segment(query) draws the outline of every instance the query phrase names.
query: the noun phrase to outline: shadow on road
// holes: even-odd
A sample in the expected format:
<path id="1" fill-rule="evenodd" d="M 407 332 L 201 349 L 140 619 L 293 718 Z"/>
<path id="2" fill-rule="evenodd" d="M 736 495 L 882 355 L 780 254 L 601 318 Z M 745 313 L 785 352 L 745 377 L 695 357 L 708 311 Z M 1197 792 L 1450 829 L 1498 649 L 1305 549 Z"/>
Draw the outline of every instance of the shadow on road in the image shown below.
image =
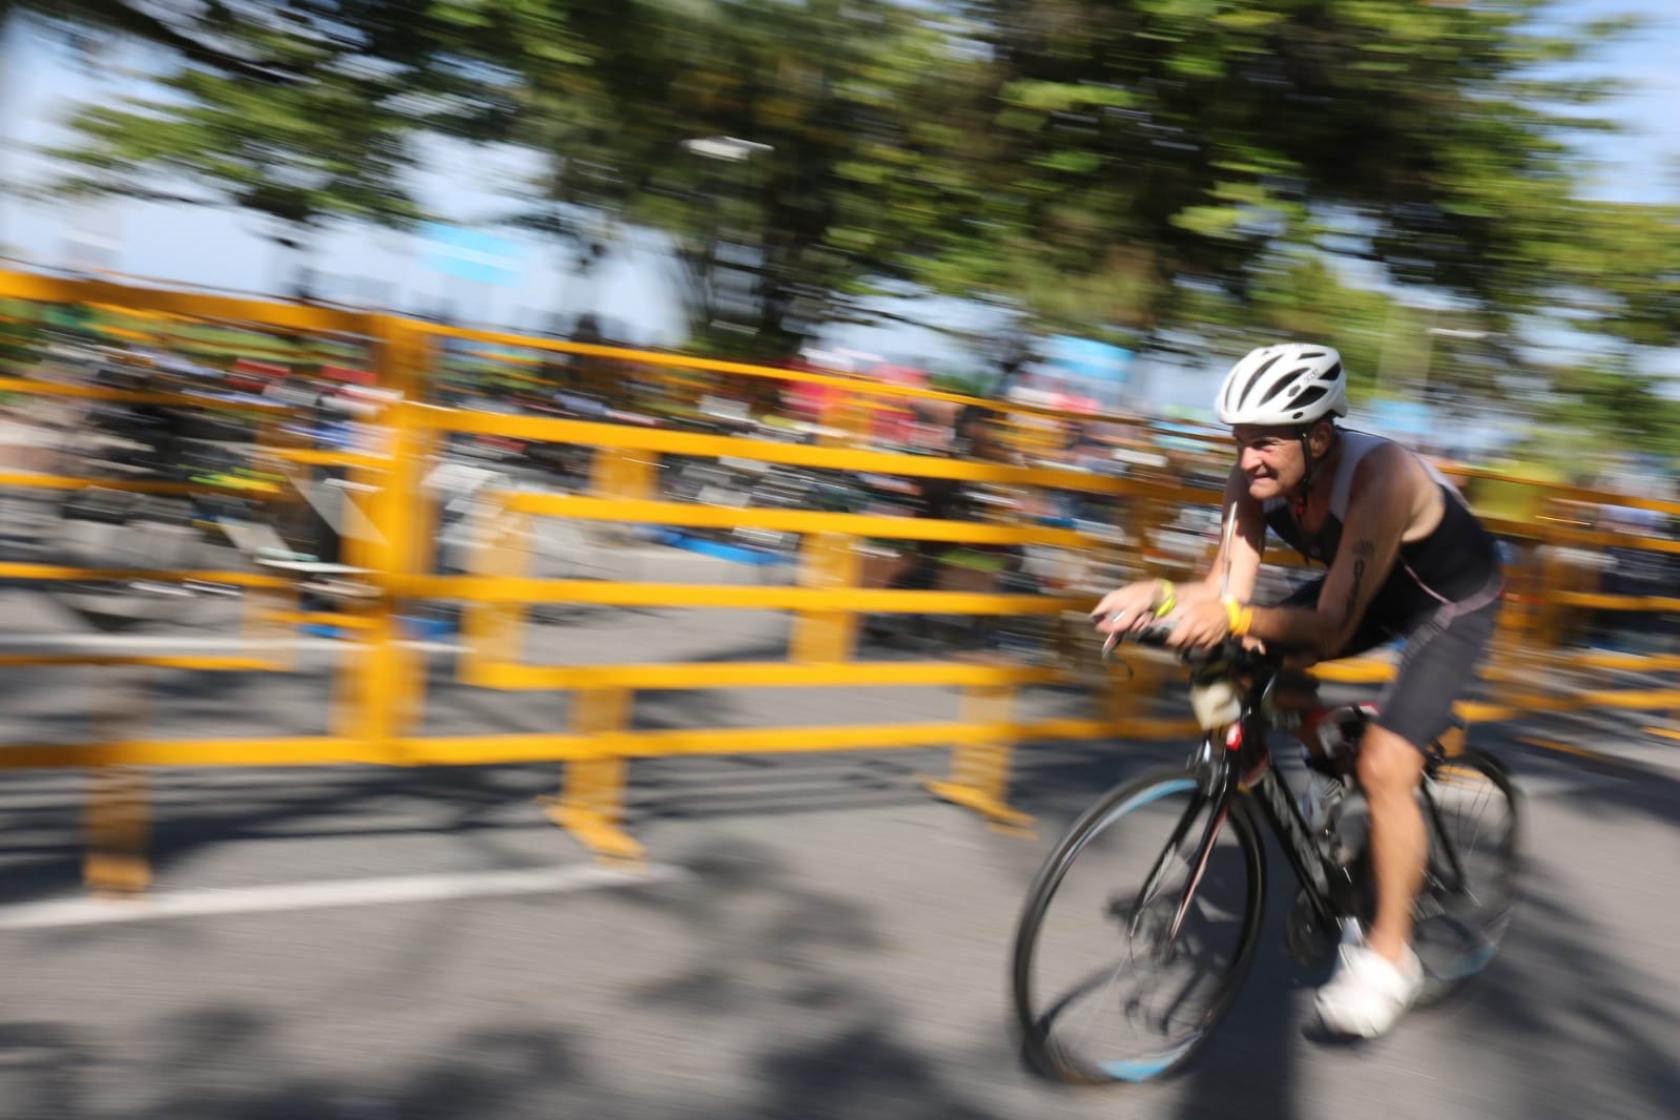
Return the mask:
<path id="1" fill-rule="evenodd" d="M 392 1084 L 371 1052 L 366 1079 L 296 1077 L 285 1072 L 271 1022 L 236 1006 L 213 1006 L 153 1024 L 161 1051 L 149 1060 L 145 1087 L 95 1084 L 113 1076 L 111 1055 L 66 1029 L 36 1022 L 0 1028 L 0 1053 L 7 1065 L 7 1114 L 22 1120 L 72 1120 L 100 1116 L 152 1116 L 194 1120 L 446 1120 L 511 1115 L 510 1108 L 544 1099 L 567 1102 L 599 1117 L 634 1116 L 591 1085 L 565 1030 L 480 1030 L 451 1041 L 447 1055 Z M 155 1085 L 168 1086 L 143 1106 Z M 112 1099 L 127 1099 L 127 1107 L 109 1108 Z"/>
<path id="2" fill-rule="evenodd" d="M 422 1029 L 387 1039 L 376 1015 L 426 1010 L 437 955 L 411 960 L 391 991 L 372 1002 L 335 986 L 332 999 L 300 1004 L 298 994 L 241 978 L 204 1005 L 138 1022 L 118 1005 L 108 1018 L 71 1024 L 37 1019 L 0 1025 L 0 1114 L 22 1120 L 145 1115 L 185 1120 L 510 1120 L 579 1116 L 617 1118 L 759 1117 L 1004 1120 L 1011 1114 L 987 1102 L 980 1071 L 996 1070 L 1008 1052 L 998 1023 L 975 1023 L 973 1047 L 956 1054 L 920 1039 L 898 1001 L 866 979 L 868 960 L 893 950 L 874 926 L 869 907 L 806 883 L 760 844 L 730 841 L 694 847 L 681 861 L 695 875 L 691 882 L 615 893 L 609 903 L 614 925 L 679 933 L 674 950 L 626 964 L 645 979 L 602 987 L 565 952 L 533 984 L 562 998 L 536 1000 L 504 1013 L 492 1005 L 451 1008 L 452 1018 L 503 1020 L 430 1040 Z M 528 923 L 563 917 L 565 901 L 528 899 L 516 911 Z M 318 979 L 302 986 L 305 995 L 326 990 Z M 530 1023 L 535 1013 L 552 1021 L 539 1028 Z"/>
<path id="3" fill-rule="evenodd" d="M 1511 1097 L 1506 1114 L 1515 1117 L 1648 1117 L 1680 1115 L 1680 1062 L 1671 1043 L 1680 1027 L 1671 959 L 1674 927 L 1651 931 L 1661 972 L 1633 960 L 1627 937 L 1605 926 L 1544 862 L 1531 868 L 1522 904 L 1500 954 L 1489 970 L 1433 1015 L 1449 1016 L 1467 1028 L 1488 1065 L 1510 1069 L 1502 1081 Z M 1570 1055 L 1567 1062 L 1538 1060 L 1535 1055 Z M 1432 1014 L 1425 1014 L 1417 1029 L 1426 1029 Z M 1672 916 L 1672 900 L 1658 903 Z"/>

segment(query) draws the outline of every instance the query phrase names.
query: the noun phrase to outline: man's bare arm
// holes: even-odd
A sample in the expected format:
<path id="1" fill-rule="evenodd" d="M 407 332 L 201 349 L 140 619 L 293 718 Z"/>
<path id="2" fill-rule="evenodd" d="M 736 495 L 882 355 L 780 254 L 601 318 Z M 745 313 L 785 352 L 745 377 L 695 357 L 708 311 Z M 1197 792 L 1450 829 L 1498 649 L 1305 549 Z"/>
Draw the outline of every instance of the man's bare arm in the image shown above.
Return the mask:
<path id="1" fill-rule="evenodd" d="M 1338 656 L 1357 628 L 1377 590 L 1389 576 L 1411 516 L 1413 477 L 1403 450 L 1397 448 L 1376 453 L 1360 464 L 1355 480 L 1341 542 L 1315 607 L 1285 607 L 1255 608 L 1249 634 L 1282 648 L 1303 650 L 1322 660 Z"/>
<path id="2" fill-rule="evenodd" d="M 1229 517 L 1234 505 L 1236 522 L 1234 529 L 1227 534 L 1225 524 L 1221 525 L 1221 547 L 1209 572 L 1199 580 L 1181 589 L 1179 598 L 1189 601 L 1226 595 L 1244 602 L 1251 598 L 1255 589 L 1263 555 L 1266 528 L 1261 504 L 1248 495 L 1246 481 L 1238 468 L 1233 468 L 1227 482 L 1222 503 L 1222 517 Z"/>

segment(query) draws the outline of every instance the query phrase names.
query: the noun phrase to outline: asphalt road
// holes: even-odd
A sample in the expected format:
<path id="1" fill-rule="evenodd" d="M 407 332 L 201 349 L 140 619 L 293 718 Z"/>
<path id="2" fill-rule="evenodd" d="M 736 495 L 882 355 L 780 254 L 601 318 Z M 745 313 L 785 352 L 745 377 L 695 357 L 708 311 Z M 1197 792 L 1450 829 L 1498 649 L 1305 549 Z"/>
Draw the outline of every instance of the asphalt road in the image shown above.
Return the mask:
<path id="1" fill-rule="evenodd" d="M 558 778 L 549 766 L 438 770 L 185 771 L 157 775 L 153 904 L 86 903 L 77 885 L 82 777 L 53 771 L 0 774 L 0 1118 L 601 1118 L 730 1117 L 1015 1120 L 1023 1117 L 1192 1118 L 1652 1118 L 1680 1116 L 1680 747 L 1637 735 L 1634 724 L 1552 723 L 1549 734 L 1613 756 L 1597 762 L 1482 735 L 1516 771 L 1529 797 L 1528 894 L 1497 963 L 1450 1003 L 1410 1017 L 1392 1037 L 1359 1048 L 1329 1047 L 1309 1037 L 1311 986 L 1282 953 L 1280 885 L 1257 966 L 1232 1015 L 1186 1074 L 1164 1083 L 1096 1092 L 1049 1086 L 1021 1069 L 1007 1025 L 1005 958 L 1025 883 L 1063 825 L 1104 787 L 1181 749 L 1151 744 L 1039 745 L 1020 752 L 1013 800 L 1040 821 L 1034 839 L 1003 835 L 921 793 L 916 777 L 946 765 L 941 751 L 648 761 L 634 766 L 631 826 L 654 859 L 646 878 L 601 875 L 535 802 Z M 158 675 L 152 731 L 307 733 L 323 723 L 326 654 L 313 651 L 296 677 Z M 668 694 L 637 707 L 644 726 L 782 723 L 945 716 L 955 699 L 934 689 L 820 695 L 816 691 Z M 743 657 L 786 638 L 779 618 L 668 613 L 578 620 L 535 641 L 550 659 L 598 655 L 603 631 L 626 636 L 612 654 Z M 12 670 L 4 678 L 3 742 L 78 738 L 91 670 Z M 438 672 L 427 726 L 541 728 L 564 716 L 558 697 L 470 693 Z M 1045 694 L 1040 710 L 1077 708 L 1078 698 Z"/>

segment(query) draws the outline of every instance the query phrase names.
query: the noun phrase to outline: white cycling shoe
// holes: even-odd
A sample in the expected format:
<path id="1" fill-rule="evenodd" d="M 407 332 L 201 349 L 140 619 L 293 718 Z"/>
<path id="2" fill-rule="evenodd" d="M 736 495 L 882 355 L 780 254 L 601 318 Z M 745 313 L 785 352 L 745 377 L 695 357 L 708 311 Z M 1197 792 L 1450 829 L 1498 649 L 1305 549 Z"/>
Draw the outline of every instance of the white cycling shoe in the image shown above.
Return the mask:
<path id="1" fill-rule="evenodd" d="M 1331 979 L 1318 990 L 1315 1002 L 1318 1013 L 1325 1027 L 1335 1034 L 1370 1039 L 1386 1033 L 1416 999 L 1424 983 L 1423 967 L 1414 952 L 1407 946 L 1402 962 L 1397 966 L 1362 942 L 1341 944 L 1337 968 Z"/>

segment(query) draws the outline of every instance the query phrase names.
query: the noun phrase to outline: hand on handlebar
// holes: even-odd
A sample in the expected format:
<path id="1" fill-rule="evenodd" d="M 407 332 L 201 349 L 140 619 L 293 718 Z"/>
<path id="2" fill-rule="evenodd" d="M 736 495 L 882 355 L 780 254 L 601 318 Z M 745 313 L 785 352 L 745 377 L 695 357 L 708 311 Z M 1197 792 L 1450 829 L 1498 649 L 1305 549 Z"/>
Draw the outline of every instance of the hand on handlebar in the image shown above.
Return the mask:
<path id="1" fill-rule="evenodd" d="M 1269 657 L 1268 648 L 1263 640 L 1250 636 L 1235 638 L 1224 632 L 1211 640 L 1191 641 L 1182 634 L 1180 628 L 1183 621 L 1175 613 L 1163 619 L 1149 620 L 1129 630 L 1111 630 L 1101 652 L 1105 658 L 1111 655 L 1117 644 L 1126 643 L 1176 650 L 1187 663 L 1200 663 L 1224 654 L 1229 655 L 1237 651 L 1262 659 Z"/>
<path id="2" fill-rule="evenodd" d="M 1221 600 L 1208 597 L 1198 584 L 1177 588 L 1163 580 L 1133 582 L 1106 595 L 1092 612 L 1097 630 L 1108 635 L 1102 651 L 1106 657 L 1118 641 L 1126 640 L 1148 645 L 1177 649 L 1187 654 L 1207 654 L 1226 642 L 1251 653 L 1265 655 L 1267 646 L 1260 640 L 1247 635 L 1237 640 L 1231 636 L 1229 612 Z"/>
<path id="3" fill-rule="evenodd" d="M 1182 604 L 1165 618 L 1173 627 L 1166 640 L 1168 645 L 1176 648 L 1209 649 L 1231 637 L 1228 611 L 1224 603 L 1216 600 Z"/>
<path id="4" fill-rule="evenodd" d="M 1163 581 L 1151 580 L 1129 584 L 1107 594 L 1092 611 L 1095 627 L 1099 632 L 1114 635 L 1142 630 L 1153 622 L 1162 603 Z"/>
<path id="5" fill-rule="evenodd" d="M 1206 596 L 1197 583 L 1180 587 L 1165 580 L 1147 580 L 1126 585 L 1106 595 L 1092 611 L 1095 628 L 1100 632 L 1111 635 L 1134 634 L 1147 630 L 1158 631 L 1152 644 L 1163 644 L 1160 639 L 1173 635 L 1168 644 L 1175 646 L 1200 646 L 1214 644 L 1224 635 L 1215 632 L 1215 624 L 1227 620 L 1223 604 Z"/>
<path id="6" fill-rule="evenodd" d="M 1247 652 L 1263 655 L 1268 651 L 1264 641 L 1251 635 L 1234 636 L 1230 632 L 1229 614 L 1223 602 L 1216 600 L 1208 600 L 1201 602 L 1183 604 L 1163 621 L 1173 625 L 1165 640 L 1168 646 L 1186 650 L 1206 651 L 1228 642 L 1234 643 Z"/>

